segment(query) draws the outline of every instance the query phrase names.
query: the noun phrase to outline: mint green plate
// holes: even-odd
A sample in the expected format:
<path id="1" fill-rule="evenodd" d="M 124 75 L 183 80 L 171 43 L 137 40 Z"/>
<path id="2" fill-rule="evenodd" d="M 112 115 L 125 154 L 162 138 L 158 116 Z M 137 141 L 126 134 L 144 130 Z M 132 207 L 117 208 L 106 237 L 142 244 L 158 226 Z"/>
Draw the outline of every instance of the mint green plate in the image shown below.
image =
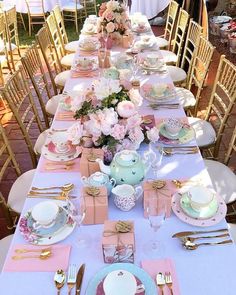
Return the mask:
<path id="1" fill-rule="evenodd" d="M 202 219 L 207 219 L 213 217 L 216 213 L 218 209 L 218 202 L 216 197 L 214 198 L 208 207 L 201 210 L 202 211 L 197 211 L 195 210 L 191 207 L 189 199 L 187 198 L 185 194 L 183 194 L 180 200 L 180 206 L 184 213 L 193 218 Z"/>

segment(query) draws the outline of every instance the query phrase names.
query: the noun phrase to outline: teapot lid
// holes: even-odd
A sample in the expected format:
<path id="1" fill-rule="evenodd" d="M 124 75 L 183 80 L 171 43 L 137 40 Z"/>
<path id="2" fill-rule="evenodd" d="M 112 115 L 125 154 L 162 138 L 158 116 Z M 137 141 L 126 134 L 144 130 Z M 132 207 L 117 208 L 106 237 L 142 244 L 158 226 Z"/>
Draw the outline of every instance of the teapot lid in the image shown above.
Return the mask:
<path id="1" fill-rule="evenodd" d="M 101 184 L 99 185 L 105 184 L 106 184 L 106 183 L 108 180 L 108 176 L 105 174 L 101 172 L 96 172 L 92 174 L 89 178 L 89 183 L 92 185 L 96 185 Z"/>
<path id="2" fill-rule="evenodd" d="M 128 150 L 123 150 L 115 155 L 115 160 L 119 165 L 128 167 L 131 166 L 135 165 L 139 160 L 139 156 L 136 151 Z"/>

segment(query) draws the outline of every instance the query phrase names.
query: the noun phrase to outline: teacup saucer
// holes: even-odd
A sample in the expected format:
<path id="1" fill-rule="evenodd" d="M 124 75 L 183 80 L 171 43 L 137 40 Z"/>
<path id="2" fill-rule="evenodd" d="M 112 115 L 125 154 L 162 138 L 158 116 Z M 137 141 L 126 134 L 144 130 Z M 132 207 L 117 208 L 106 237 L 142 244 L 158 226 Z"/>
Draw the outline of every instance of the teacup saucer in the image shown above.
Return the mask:
<path id="1" fill-rule="evenodd" d="M 186 132 L 185 128 L 183 126 L 181 129 L 178 133 L 174 135 L 169 133 L 166 129 L 165 126 L 165 124 L 163 123 L 160 128 L 160 131 L 161 135 L 162 135 L 167 138 L 170 139 L 178 139 L 183 136 L 184 136 L 184 135 Z"/>
<path id="2" fill-rule="evenodd" d="M 209 205 L 208 207 L 204 208 L 199 211 L 194 210 L 191 205 L 186 193 L 183 193 L 181 198 L 180 201 L 180 206 L 184 213 L 191 217 L 201 219 L 207 219 L 213 217 L 216 213 L 218 209 L 218 202 L 216 198 L 215 197 Z"/>

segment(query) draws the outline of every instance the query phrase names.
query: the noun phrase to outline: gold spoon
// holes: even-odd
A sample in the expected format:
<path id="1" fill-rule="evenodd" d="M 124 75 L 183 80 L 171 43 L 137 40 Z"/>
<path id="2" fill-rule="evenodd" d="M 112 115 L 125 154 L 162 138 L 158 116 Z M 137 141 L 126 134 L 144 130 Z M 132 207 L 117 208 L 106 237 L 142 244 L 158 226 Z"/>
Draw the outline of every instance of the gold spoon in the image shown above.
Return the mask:
<path id="1" fill-rule="evenodd" d="M 57 295 L 60 295 L 60 289 L 64 286 L 65 282 L 66 276 L 64 271 L 60 269 L 61 270 L 57 270 L 56 274 L 55 272 L 54 279 L 55 285 L 57 289 Z"/>
<path id="2" fill-rule="evenodd" d="M 27 259 L 30 258 L 28 259 L 37 258 L 43 260 L 44 260 L 48 259 L 51 255 L 51 251 L 44 251 L 46 252 L 42 252 L 40 255 L 34 256 L 28 255 L 30 256 L 19 256 L 21 255 L 12 256 L 12 259 L 15 260 Z"/>
<path id="3" fill-rule="evenodd" d="M 43 253 L 46 252 L 51 251 L 51 247 L 47 247 L 49 248 L 39 249 L 15 249 L 15 253 L 22 253 L 35 252 L 39 252 Z"/>
<path id="4" fill-rule="evenodd" d="M 45 187 L 44 188 L 32 187 L 31 190 L 43 190 L 56 189 L 60 189 L 65 191 L 69 191 L 73 189 L 74 188 L 74 184 L 73 183 L 69 183 L 62 186 L 59 186 Z M 56 169 L 58 169 L 57 167 Z"/>
<path id="5" fill-rule="evenodd" d="M 196 241 L 194 240 L 203 239 L 218 238 L 224 237 L 228 237 L 229 235 L 229 233 L 224 234 L 212 236 L 207 236 L 191 237 L 184 237 L 180 238 L 184 243 L 189 242 L 193 243 Z"/>
<path id="6" fill-rule="evenodd" d="M 181 188 L 185 185 L 189 183 L 193 183 L 197 184 L 201 183 L 198 181 L 194 181 L 190 180 L 182 181 L 182 182 L 178 180 L 172 180 L 172 183 L 175 184 L 177 188 Z"/>
<path id="7" fill-rule="evenodd" d="M 231 244 L 234 242 L 231 240 L 223 240 L 225 241 L 218 242 L 208 243 L 204 243 L 196 244 L 189 241 L 188 241 L 184 243 L 183 244 L 184 247 L 188 250 L 196 250 L 199 246 L 206 245 L 206 246 L 211 245 L 216 245 L 227 244 Z"/>

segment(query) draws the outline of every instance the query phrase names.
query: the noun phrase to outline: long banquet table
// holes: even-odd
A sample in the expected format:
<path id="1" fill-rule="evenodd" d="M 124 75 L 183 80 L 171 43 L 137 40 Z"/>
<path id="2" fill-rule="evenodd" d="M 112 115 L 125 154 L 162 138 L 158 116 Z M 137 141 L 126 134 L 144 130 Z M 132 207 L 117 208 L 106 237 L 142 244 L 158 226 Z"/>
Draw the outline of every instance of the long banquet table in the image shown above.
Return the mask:
<path id="1" fill-rule="evenodd" d="M 170 2 L 170 0 L 144 0 L 146 1 L 140 0 L 132 0 L 131 9 L 130 11 L 132 15 L 133 14 L 137 12 L 141 12 L 142 14 L 146 15 L 148 19 L 154 18 L 156 16 L 168 6 Z"/>
<path id="2" fill-rule="evenodd" d="M 201 247 L 195 251 L 188 251 L 183 248 L 178 240 L 171 238 L 172 234 L 179 231 L 192 230 L 199 230 L 199 227 L 195 227 L 181 221 L 172 213 L 171 217 L 167 219 L 157 234 L 159 239 L 165 244 L 165 256 L 173 259 L 175 263 L 180 289 L 182 295 L 234 295 L 236 292 L 235 267 L 236 263 L 236 249 L 234 244 L 214 247 Z M 78 237 L 78 229 L 76 228 L 73 233 L 59 244 L 72 245 L 70 259 L 70 263 L 76 263 L 79 267 L 82 263 L 86 263 L 86 268 L 83 282 L 81 295 L 86 294 L 86 289 L 91 278 L 102 268 L 106 266 L 104 262 L 101 247 L 101 241 L 103 225 L 83 225 L 81 230 L 87 233 L 92 237 L 92 242 L 89 248 L 80 248 L 75 244 Z M 0 294 L 15 295 L 37 295 L 56 294 L 56 289 L 53 281 L 54 273 L 50 272 L 10 272 L 2 271 L 0 278 Z M 200 153 L 189 155 L 174 155 L 170 157 L 163 157 L 158 174 L 158 178 L 162 179 L 201 178 L 205 185 L 211 186 L 211 182 L 205 167 Z M 144 253 L 142 247 L 146 240 L 151 238 L 152 232 L 148 220 L 143 218 L 142 199 L 138 200 L 135 208 L 128 212 L 123 212 L 116 208 L 113 203 L 112 197 L 109 198 L 109 220 L 134 220 L 135 226 L 135 237 L 136 243 L 135 264 L 139 266 L 141 261 L 148 258 Z M 32 185 L 38 187 L 42 186 L 59 185 L 70 182 L 75 183 L 75 190 L 73 194 L 79 193 L 82 185 L 79 172 L 51 173 L 42 173 L 37 169 Z M 94 78 L 71 78 L 66 82 L 65 91 L 69 91 L 89 86 Z M 149 80 L 153 83 L 158 83 L 165 82 L 172 83 L 168 74 L 157 74 L 145 76 L 139 72 L 141 83 Z M 184 110 L 180 108 L 175 110 L 160 110 L 153 112 L 158 118 L 181 117 L 185 116 Z M 27 198 L 22 214 L 23 214 L 43 199 L 33 199 Z M 58 121 L 54 119 L 52 127 L 57 129 L 70 127 L 73 122 L 65 121 Z M 17 228 L 11 245 L 26 243 Z M 217 225 L 210 227 L 210 229 L 215 229 L 228 227 L 224 219 Z M 145 103 L 140 109 L 141 114 L 150 114 L 150 110 Z M 124 50 L 121 48 L 115 47 L 112 51 L 112 55 L 118 54 Z M 67 294 L 67 287 L 65 286 L 61 289 L 61 294 Z M 144 145 L 140 148 L 140 153 L 148 147 Z M 153 177 L 151 171 L 146 178 Z"/>

